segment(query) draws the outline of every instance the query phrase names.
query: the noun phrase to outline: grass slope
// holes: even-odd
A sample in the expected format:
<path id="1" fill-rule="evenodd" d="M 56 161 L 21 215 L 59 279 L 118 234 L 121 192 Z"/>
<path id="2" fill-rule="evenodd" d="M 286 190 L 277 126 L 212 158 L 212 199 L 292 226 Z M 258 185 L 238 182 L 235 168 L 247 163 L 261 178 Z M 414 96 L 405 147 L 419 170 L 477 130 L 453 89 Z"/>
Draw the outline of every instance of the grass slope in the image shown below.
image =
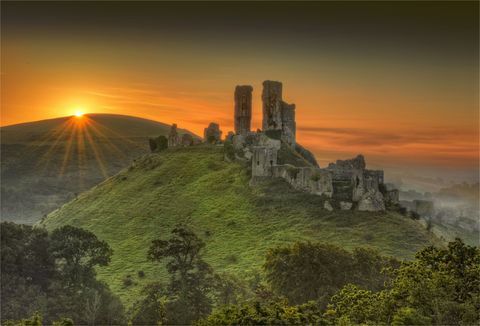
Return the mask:
<path id="1" fill-rule="evenodd" d="M 167 279 L 163 266 L 146 261 L 146 254 L 152 238 L 168 238 L 173 225 L 180 222 L 188 223 L 206 243 L 206 259 L 218 272 L 223 271 L 246 277 L 259 269 L 262 264 L 266 250 L 270 247 L 298 240 L 310 240 L 327 242 L 347 248 L 363 245 L 375 247 L 385 254 L 408 258 L 421 247 L 438 241 L 434 236 L 428 233 L 416 222 L 395 213 L 339 211 L 329 212 L 324 210 L 321 197 L 293 191 L 282 179 L 251 188 L 246 169 L 237 163 L 228 163 L 223 160 L 223 149 L 219 147 L 197 146 L 184 149 L 170 149 L 162 153 L 147 155 L 137 160 L 133 165 L 50 214 L 42 223 L 48 230 L 67 224 L 86 228 L 108 242 L 115 251 L 110 266 L 98 270 L 99 277 L 109 283 L 114 292 L 120 295 L 127 305 L 132 303 L 142 286 L 150 281 Z M 125 288 L 122 281 L 130 273 L 137 284 Z M 137 277 L 138 270 L 143 270 L 146 275 L 143 279 Z"/>

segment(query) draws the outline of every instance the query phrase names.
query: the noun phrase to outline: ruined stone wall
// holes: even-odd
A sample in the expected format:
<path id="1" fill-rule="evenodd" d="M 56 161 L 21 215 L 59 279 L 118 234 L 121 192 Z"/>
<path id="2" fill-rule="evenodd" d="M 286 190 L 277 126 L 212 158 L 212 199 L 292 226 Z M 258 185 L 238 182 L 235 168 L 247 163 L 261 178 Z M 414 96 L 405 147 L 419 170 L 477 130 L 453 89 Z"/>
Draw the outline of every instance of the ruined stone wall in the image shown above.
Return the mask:
<path id="1" fill-rule="evenodd" d="M 277 158 L 277 154 L 278 150 L 274 148 L 268 147 L 258 146 L 253 147 L 252 168 L 252 177 L 272 177 L 273 173 L 272 169 L 275 164 L 276 166 Z"/>
<path id="2" fill-rule="evenodd" d="M 399 204 L 400 200 L 399 199 L 399 190 L 397 189 L 393 189 L 391 190 L 387 190 L 386 194 L 385 195 L 385 200 L 390 203 L 393 204 Z"/>
<path id="3" fill-rule="evenodd" d="M 283 178 L 296 189 L 318 195 L 326 195 L 327 197 L 331 197 L 333 193 L 332 177 L 330 172 L 322 169 L 311 167 L 295 167 L 291 165 L 277 165 L 272 168 L 274 177 Z"/>
<path id="4" fill-rule="evenodd" d="M 235 103 L 234 112 L 234 125 L 236 134 L 245 134 L 250 132 L 251 125 L 252 109 L 252 93 L 253 89 L 252 86 L 246 85 L 241 86 L 236 86 L 235 90 L 234 99 Z"/>

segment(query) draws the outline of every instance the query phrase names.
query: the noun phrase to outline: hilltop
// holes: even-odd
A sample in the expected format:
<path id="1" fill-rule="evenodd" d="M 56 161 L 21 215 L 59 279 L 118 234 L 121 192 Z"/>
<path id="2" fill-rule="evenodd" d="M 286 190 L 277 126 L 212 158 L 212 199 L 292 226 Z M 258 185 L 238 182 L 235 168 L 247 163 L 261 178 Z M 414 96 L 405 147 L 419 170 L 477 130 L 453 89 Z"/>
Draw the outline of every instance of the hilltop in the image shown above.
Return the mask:
<path id="1" fill-rule="evenodd" d="M 325 210 L 323 197 L 296 190 L 284 180 L 279 178 L 268 179 L 253 186 L 249 185 L 251 174 L 242 162 L 225 162 L 223 146 L 209 145 L 197 145 L 186 148 L 176 147 L 157 153 L 145 155 L 138 159 L 129 167 L 79 196 L 47 216 L 40 224 L 50 229 L 68 224 L 84 228 L 93 232 L 100 238 L 108 242 L 115 252 L 109 267 L 98 268 L 99 278 L 107 282 L 115 293 L 119 294 L 127 305 L 131 304 L 145 284 L 157 280 L 165 280 L 167 276 L 164 267 L 147 261 L 146 254 L 152 239 L 167 238 L 173 226 L 178 223 L 187 223 L 206 243 L 206 260 L 219 272 L 227 272 L 243 278 L 251 278 L 260 270 L 267 249 L 277 245 L 300 240 L 322 241 L 349 249 L 362 245 L 374 247 L 384 254 L 402 258 L 411 258 L 416 251 L 429 244 L 441 244 L 438 239 L 417 222 L 394 212 L 382 211 L 372 212 L 352 210 Z M 122 282 L 128 274 L 132 276 L 134 284 L 126 287 Z M 139 271 L 146 273 L 144 278 L 136 277 Z"/>
<path id="2" fill-rule="evenodd" d="M 24 223 L 35 223 L 43 216 L 75 197 L 79 193 L 90 188 L 129 165 L 134 158 L 149 152 L 147 139 L 152 136 L 165 135 L 169 132 L 170 126 L 159 122 L 130 116 L 107 114 L 88 114 L 81 117 L 65 117 L 1 127 L 1 152 L 2 156 L 1 169 L 1 219 Z M 181 134 L 187 130 L 179 130 Z"/>

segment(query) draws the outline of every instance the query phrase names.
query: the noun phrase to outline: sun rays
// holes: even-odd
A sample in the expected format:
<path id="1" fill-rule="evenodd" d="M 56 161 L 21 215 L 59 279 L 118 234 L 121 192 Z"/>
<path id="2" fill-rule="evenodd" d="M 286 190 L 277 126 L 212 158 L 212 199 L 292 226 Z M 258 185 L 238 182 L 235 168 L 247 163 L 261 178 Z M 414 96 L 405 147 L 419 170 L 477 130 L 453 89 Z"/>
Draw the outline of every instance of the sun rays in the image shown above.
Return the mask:
<path id="1" fill-rule="evenodd" d="M 66 119 L 64 123 L 58 128 L 49 132 L 43 137 L 36 142 L 36 146 L 31 146 L 29 150 L 31 154 L 35 157 L 35 152 L 39 151 L 35 166 L 42 174 L 46 174 L 53 177 L 62 177 L 67 174 L 72 175 L 72 173 L 78 177 L 78 181 L 80 185 L 84 184 L 87 173 L 87 169 L 97 169 L 101 177 L 105 179 L 109 177 L 108 162 L 106 161 L 112 159 L 119 160 L 123 160 L 127 158 L 123 146 L 117 146 L 120 144 L 129 144 L 130 147 L 134 146 L 140 148 L 140 145 L 128 138 L 123 136 L 99 122 L 94 118 L 79 111 L 72 116 Z"/>

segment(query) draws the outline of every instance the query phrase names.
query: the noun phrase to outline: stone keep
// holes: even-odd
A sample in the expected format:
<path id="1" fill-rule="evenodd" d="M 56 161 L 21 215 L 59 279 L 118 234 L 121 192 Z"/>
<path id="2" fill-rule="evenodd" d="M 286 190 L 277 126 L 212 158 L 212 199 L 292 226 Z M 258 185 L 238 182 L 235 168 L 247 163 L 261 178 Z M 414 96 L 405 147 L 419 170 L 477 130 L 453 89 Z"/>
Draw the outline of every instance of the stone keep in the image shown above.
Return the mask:
<path id="1" fill-rule="evenodd" d="M 235 90 L 234 99 L 235 103 L 234 114 L 234 125 L 236 134 L 246 134 L 250 132 L 251 121 L 252 115 L 252 93 L 253 89 L 252 86 L 246 85 L 236 86 Z"/>

